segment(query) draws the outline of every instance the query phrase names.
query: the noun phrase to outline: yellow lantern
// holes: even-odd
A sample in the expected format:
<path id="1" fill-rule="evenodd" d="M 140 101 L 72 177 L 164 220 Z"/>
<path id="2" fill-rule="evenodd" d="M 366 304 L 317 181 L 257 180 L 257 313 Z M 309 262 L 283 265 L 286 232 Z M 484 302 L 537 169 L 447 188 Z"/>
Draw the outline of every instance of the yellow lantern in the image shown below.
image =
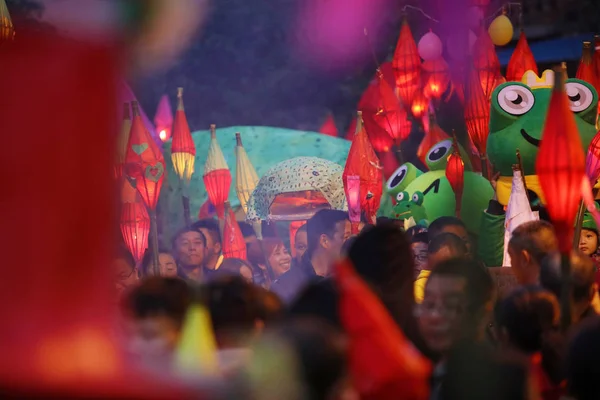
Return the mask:
<path id="1" fill-rule="evenodd" d="M 172 132 L 172 138 L 171 157 L 175 171 L 179 178 L 187 184 L 189 183 L 194 172 L 196 149 L 190 130 L 184 108 L 183 101 L 183 88 L 178 88 L 177 96 L 178 100 L 178 104 L 175 116 Z"/>
<path id="2" fill-rule="evenodd" d="M 14 28 L 8 9 L 6 5 L 5 0 L 0 0 L 0 43 L 4 41 L 8 41 L 13 39 L 15 34 Z"/>
<path id="3" fill-rule="evenodd" d="M 510 20 L 507 16 L 503 14 L 494 19 L 488 28 L 488 32 L 495 46 L 503 46 L 507 44 L 512 40 L 513 36 L 513 26 Z"/>
<path id="4" fill-rule="evenodd" d="M 246 152 L 242 144 L 240 133 L 236 133 L 236 179 L 235 186 L 237 195 L 244 212 L 247 212 L 247 204 L 250 197 L 259 182 L 259 178 L 254 167 L 250 161 Z"/>

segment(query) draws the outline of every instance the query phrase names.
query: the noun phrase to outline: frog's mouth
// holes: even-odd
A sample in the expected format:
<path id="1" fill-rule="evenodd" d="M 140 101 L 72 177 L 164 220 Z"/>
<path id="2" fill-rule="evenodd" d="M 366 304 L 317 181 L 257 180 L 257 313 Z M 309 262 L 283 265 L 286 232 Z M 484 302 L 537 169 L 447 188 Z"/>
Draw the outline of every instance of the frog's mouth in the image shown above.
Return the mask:
<path id="1" fill-rule="evenodd" d="M 523 129 L 521 129 L 520 133 L 527 142 L 539 148 L 541 141 L 542 140 L 536 139 L 531 136 Z"/>

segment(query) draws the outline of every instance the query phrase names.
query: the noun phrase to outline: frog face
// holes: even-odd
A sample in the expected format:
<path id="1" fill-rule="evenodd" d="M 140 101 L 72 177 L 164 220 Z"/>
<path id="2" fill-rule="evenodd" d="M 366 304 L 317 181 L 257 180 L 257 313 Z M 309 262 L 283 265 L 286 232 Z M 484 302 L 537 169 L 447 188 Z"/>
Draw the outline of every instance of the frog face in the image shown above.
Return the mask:
<path id="1" fill-rule="evenodd" d="M 516 149 L 520 150 L 525 175 L 535 175 L 535 162 L 542 136 L 553 85 L 554 71 L 544 71 L 542 78 L 538 78 L 532 71 L 527 71 L 523 77 L 523 82 L 509 82 L 499 85 L 492 94 L 490 116 L 490 133 L 488 139 L 488 156 L 495 168 L 504 176 L 512 176 L 512 165 L 516 163 Z M 574 114 L 584 148 L 587 149 L 596 132 L 595 127 L 598 104 L 598 96 L 593 86 L 581 80 L 575 79 L 568 79 L 564 85 L 569 99 L 569 105 Z"/>
<path id="2" fill-rule="evenodd" d="M 388 180 L 385 185 L 385 189 L 388 195 L 390 195 L 395 201 L 398 194 L 405 190 L 408 185 L 423 173 L 415 166 L 411 163 L 405 163 L 396 170 L 391 176 Z"/>
<path id="3" fill-rule="evenodd" d="M 423 206 L 424 197 L 423 193 L 417 191 L 411 197 L 406 190 L 397 194 L 396 198 L 397 204 L 393 209 L 390 217 L 394 219 L 406 220 L 412 218 L 417 221 L 427 220 L 427 214 L 425 209 Z"/>
<path id="4" fill-rule="evenodd" d="M 430 171 L 445 170 L 447 164 L 448 158 L 453 152 L 453 139 L 446 139 L 439 142 L 432 147 L 426 154 L 425 161 Z M 468 154 L 459 143 L 459 150 L 461 157 L 465 163 L 465 170 L 473 170 L 470 161 Z"/>

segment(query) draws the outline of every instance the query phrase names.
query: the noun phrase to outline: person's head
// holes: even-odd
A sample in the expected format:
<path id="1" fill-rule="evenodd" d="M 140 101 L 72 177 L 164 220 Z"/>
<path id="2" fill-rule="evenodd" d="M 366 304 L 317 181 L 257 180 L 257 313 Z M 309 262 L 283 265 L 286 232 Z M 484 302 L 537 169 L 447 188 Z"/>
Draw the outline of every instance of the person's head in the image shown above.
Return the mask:
<path id="1" fill-rule="evenodd" d="M 478 340 L 483 333 L 488 314 L 491 310 L 495 292 L 492 278 L 488 272 L 473 260 L 456 258 L 444 261 L 436 265 L 426 283 L 423 302 L 415 307 L 421 335 L 431 350 L 444 355 L 461 339 L 472 340 Z"/>
<path id="2" fill-rule="evenodd" d="M 128 294 L 123 303 L 124 312 L 127 317 L 130 349 L 136 356 L 157 361 L 171 353 L 177 345 L 187 309 L 191 301 L 191 289 L 183 280 L 174 278 L 150 277 L 146 279 Z"/>
<path id="3" fill-rule="evenodd" d="M 508 247 L 508 253 L 510 257 L 512 269 L 518 282 L 523 285 L 536 284 L 539 278 L 540 268 L 543 259 L 550 254 L 558 250 L 558 241 L 553 227 L 550 223 L 543 221 L 531 221 L 520 225 L 513 231 Z"/>
<path id="4" fill-rule="evenodd" d="M 584 312 L 591 304 L 594 296 L 597 290 L 597 285 L 595 281 L 596 268 L 591 258 L 578 251 L 573 251 L 570 256 L 570 275 L 569 280 L 571 288 L 572 303 L 575 311 Z M 561 271 L 561 257 L 559 253 L 555 252 L 546 257 L 541 264 L 540 277 L 540 283 L 543 287 L 551 292 L 558 298 L 560 298 L 561 288 L 564 278 Z M 572 315 L 575 323 L 580 315 Z"/>
<path id="5" fill-rule="evenodd" d="M 245 281 L 249 283 L 253 283 L 253 271 L 251 265 L 246 261 L 241 259 L 235 258 L 227 258 L 223 260 L 220 266 L 216 271 L 216 276 L 237 276 L 242 277 Z"/>
<path id="6" fill-rule="evenodd" d="M 206 256 L 207 260 L 214 260 L 220 256 L 222 248 L 221 245 L 221 239 L 219 225 L 217 221 L 211 218 L 202 219 L 192 224 L 191 228 L 196 230 L 202 233 L 206 240 L 206 250 L 207 248 Z M 207 267 L 213 267 L 208 265 L 207 265 Z"/>
<path id="7" fill-rule="evenodd" d="M 453 258 L 460 258 L 468 256 L 468 249 L 464 240 L 452 233 L 441 233 L 430 240 L 428 250 L 428 269 L 434 269 L 437 264 L 443 261 Z"/>
<path id="8" fill-rule="evenodd" d="M 524 286 L 516 289 L 503 299 L 497 303 L 494 312 L 494 319 L 497 336 L 502 344 L 510 346 L 526 354 L 533 354 L 542 350 L 543 339 L 546 334 L 558 327 L 560 316 L 560 309 L 558 301 L 554 294 L 538 286 Z"/>
<path id="9" fill-rule="evenodd" d="M 195 229 L 187 228 L 179 231 L 175 236 L 172 244 L 173 254 L 180 267 L 187 269 L 194 269 L 203 266 L 206 252 L 206 239 L 202 232 Z"/>
<path id="10" fill-rule="evenodd" d="M 256 234 L 253 227 L 249 223 L 243 222 L 238 222 L 241 231 L 245 241 L 247 245 L 257 240 Z"/>
<path id="11" fill-rule="evenodd" d="M 178 275 L 177 265 L 172 253 L 165 249 L 159 249 L 158 259 L 159 263 L 159 276 L 166 277 L 177 277 Z M 153 253 L 151 249 L 147 249 L 143 256 L 141 265 L 142 269 L 143 276 L 151 276 L 155 275 Z"/>
<path id="12" fill-rule="evenodd" d="M 287 271 L 288 271 L 291 265 L 292 258 L 281 239 L 273 237 L 269 237 L 262 240 L 262 246 L 258 243 L 254 243 L 250 246 L 248 254 L 248 260 L 255 266 L 265 270 L 267 265 L 266 260 L 273 271 L 274 278 L 277 278 Z M 264 259 L 266 254 L 267 260 Z"/>
<path id="13" fill-rule="evenodd" d="M 424 231 L 426 232 L 421 232 L 414 235 L 411 240 L 411 247 L 414 258 L 415 270 L 415 276 L 418 276 L 421 270 L 428 269 L 428 255 L 429 241 L 428 232 Z"/>
<path id="14" fill-rule="evenodd" d="M 137 270 L 135 260 L 130 251 L 123 247 L 119 247 L 113 261 L 113 265 L 112 265 L 114 273 L 116 287 L 118 292 L 122 292 L 124 290 L 137 284 L 139 279 Z"/>
<path id="15" fill-rule="evenodd" d="M 455 217 L 449 216 L 444 216 L 438 218 L 431 223 L 428 228 L 429 237 L 431 241 L 438 235 L 444 233 L 450 233 L 454 234 L 463 240 L 465 243 L 470 254 L 472 249 L 472 245 L 470 239 L 466 226 L 463 221 Z"/>
<path id="16" fill-rule="evenodd" d="M 411 227 L 406 230 L 406 234 L 412 244 L 412 242 L 415 236 L 422 233 L 427 233 L 428 229 L 424 226 L 420 225 L 416 225 Z"/>
<path id="17" fill-rule="evenodd" d="M 342 246 L 345 240 L 350 236 L 351 232 L 350 223 L 346 212 L 335 210 L 324 209 L 319 211 L 307 221 L 307 243 L 308 241 L 307 255 L 311 257 L 318 253 L 326 256 L 331 261 L 335 260 L 340 255 Z"/>
<path id="18" fill-rule="evenodd" d="M 598 241 L 598 234 L 596 230 L 582 228 L 580 234 L 579 246 L 579 250 L 585 255 L 590 256 L 594 254 L 598 249 L 599 242 Z"/>
<path id="19" fill-rule="evenodd" d="M 294 241 L 295 253 L 295 257 L 299 262 L 306 251 L 308 246 L 307 231 L 306 224 L 303 224 L 296 232 Z"/>

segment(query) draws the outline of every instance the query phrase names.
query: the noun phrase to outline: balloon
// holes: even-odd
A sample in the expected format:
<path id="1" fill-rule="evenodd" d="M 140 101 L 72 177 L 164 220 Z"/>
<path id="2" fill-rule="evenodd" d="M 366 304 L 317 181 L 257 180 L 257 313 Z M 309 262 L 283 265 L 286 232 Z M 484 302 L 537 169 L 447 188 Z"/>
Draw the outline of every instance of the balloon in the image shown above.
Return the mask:
<path id="1" fill-rule="evenodd" d="M 472 49 L 478 37 L 472 32 L 474 31 L 469 30 L 468 37 L 468 49 L 465 50 L 465 45 L 462 41 L 462 36 L 454 34 L 449 36 L 446 43 L 449 55 L 452 59 L 456 60 L 460 60 L 466 56 L 472 54 Z"/>
<path id="2" fill-rule="evenodd" d="M 481 25 L 484 16 L 483 11 L 480 7 L 471 7 L 467 10 L 466 19 L 468 27 L 472 30 L 477 30 Z"/>
<path id="3" fill-rule="evenodd" d="M 423 36 L 419 41 L 418 46 L 418 52 L 422 59 L 426 61 L 429 60 L 434 60 L 440 58 L 442 55 L 443 48 L 442 47 L 442 43 L 439 37 L 434 33 L 430 31 Z"/>
<path id="4" fill-rule="evenodd" d="M 513 26 L 509 18 L 505 15 L 500 15 L 492 21 L 488 29 L 488 32 L 491 38 L 493 43 L 498 46 L 503 46 L 507 44 L 512 40 L 513 36 Z"/>

